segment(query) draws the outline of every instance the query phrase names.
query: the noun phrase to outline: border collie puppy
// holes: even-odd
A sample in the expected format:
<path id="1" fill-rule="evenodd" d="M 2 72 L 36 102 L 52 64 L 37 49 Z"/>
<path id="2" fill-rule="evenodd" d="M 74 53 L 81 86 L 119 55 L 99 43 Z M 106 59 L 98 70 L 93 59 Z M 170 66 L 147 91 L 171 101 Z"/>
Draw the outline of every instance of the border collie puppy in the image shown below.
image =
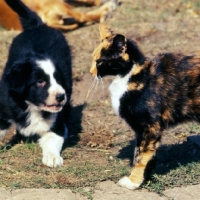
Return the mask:
<path id="1" fill-rule="evenodd" d="M 16 126 L 17 132 L 25 136 L 30 136 L 36 134 L 40 136 L 39 143 L 43 152 L 43 156 L 42 163 L 50 167 L 56 167 L 63 164 L 63 160 L 60 153 L 64 140 L 68 134 L 68 130 L 66 125 L 70 109 L 70 98 L 72 90 L 71 69 L 71 57 L 69 47 L 64 37 L 60 31 L 49 27 L 43 23 L 39 17 L 19 0 L 5 0 L 6 3 L 19 15 L 24 31 L 17 36 L 12 42 L 9 53 L 8 60 L 5 67 L 0 84 L 0 136 L 4 136 L 8 128 L 13 124 Z"/>

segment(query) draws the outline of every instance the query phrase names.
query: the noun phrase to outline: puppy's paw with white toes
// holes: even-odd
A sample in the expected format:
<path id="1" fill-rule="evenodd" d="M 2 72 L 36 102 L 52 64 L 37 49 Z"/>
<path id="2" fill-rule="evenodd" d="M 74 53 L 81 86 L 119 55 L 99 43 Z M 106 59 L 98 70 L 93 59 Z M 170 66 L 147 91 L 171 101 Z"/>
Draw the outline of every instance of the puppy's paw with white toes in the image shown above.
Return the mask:
<path id="1" fill-rule="evenodd" d="M 118 184 L 123 187 L 124 187 L 130 190 L 134 190 L 138 188 L 140 185 L 141 184 L 137 184 L 133 182 L 127 177 L 124 177 L 118 181 Z"/>
<path id="2" fill-rule="evenodd" d="M 48 153 L 44 155 L 42 160 L 43 164 L 48 166 L 51 167 L 57 167 L 63 165 L 63 158 L 61 156 L 52 154 L 53 153 Z"/>

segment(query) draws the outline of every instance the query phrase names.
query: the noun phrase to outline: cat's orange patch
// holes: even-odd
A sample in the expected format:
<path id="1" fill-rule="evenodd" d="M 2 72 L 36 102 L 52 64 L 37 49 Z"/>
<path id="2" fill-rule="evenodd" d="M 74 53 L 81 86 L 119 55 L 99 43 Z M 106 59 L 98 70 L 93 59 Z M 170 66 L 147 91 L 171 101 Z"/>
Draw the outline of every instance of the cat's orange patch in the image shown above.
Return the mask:
<path id="1" fill-rule="evenodd" d="M 102 40 L 104 40 L 113 36 L 114 35 L 112 30 L 105 24 L 100 24 L 99 29 L 100 35 Z"/>
<path id="2" fill-rule="evenodd" d="M 111 43 L 110 41 L 106 39 L 107 40 L 103 40 L 95 50 L 93 51 L 92 56 L 93 59 L 91 68 L 90 69 L 90 73 L 94 76 L 98 75 L 97 74 L 96 61 L 101 58 L 102 54 L 101 56 L 102 49 L 108 49 L 110 47 Z"/>
<path id="3" fill-rule="evenodd" d="M 98 47 L 94 50 L 92 54 L 93 60 L 95 60 L 95 61 L 99 59 L 100 57 L 101 59 L 101 53 L 102 49 L 108 49 L 110 47 L 111 43 L 110 44 L 109 40 L 105 40 L 101 42 Z"/>
<path id="4" fill-rule="evenodd" d="M 140 184 L 143 182 L 144 178 L 144 176 L 143 175 L 147 165 L 150 160 L 152 159 L 156 152 L 156 149 L 152 150 L 149 150 L 145 152 L 141 152 L 136 161 L 135 165 L 132 169 L 131 174 L 129 177 L 129 178 L 133 183 Z"/>
<path id="5" fill-rule="evenodd" d="M 156 105 L 156 103 L 152 100 L 151 100 L 147 102 L 147 105 L 150 107 L 155 107 Z"/>
<path id="6" fill-rule="evenodd" d="M 129 59 L 129 55 L 126 53 L 125 52 L 122 56 L 123 60 L 128 61 Z"/>
<path id="7" fill-rule="evenodd" d="M 150 126 L 149 130 L 150 134 L 155 134 L 156 136 L 157 132 L 161 131 L 160 130 L 160 126 L 159 122 L 158 122 L 154 123 L 154 124 Z M 150 144 L 153 144 L 154 142 L 155 141 L 151 141 Z"/>
<path id="8" fill-rule="evenodd" d="M 169 121 L 173 119 L 173 118 L 169 109 L 167 109 L 163 112 L 162 117 L 162 119 L 166 121 Z"/>
<path id="9" fill-rule="evenodd" d="M 92 65 L 91 69 L 90 67 L 90 72 L 92 76 L 97 76 L 97 73 L 96 62 L 93 62 Z"/>
<path id="10" fill-rule="evenodd" d="M 157 84 L 160 85 L 162 85 L 164 81 L 164 77 L 163 76 L 159 76 L 157 80 Z"/>
<path id="11" fill-rule="evenodd" d="M 133 75 L 133 76 L 138 74 L 147 67 L 148 67 L 149 63 L 149 59 L 148 61 L 147 59 L 143 65 L 136 64 L 134 65 L 132 70 L 131 75 Z"/>
<path id="12" fill-rule="evenodd" d="M 142 70 L 143 68 L 144 67 L 138 64 L 135 64 L 131 73 L 131 75 L 135 75 L 140 73 Z"/>
<path id="13" fill-rule="evenodd" d="M 131 90 L 140 90 L 144 88 L 144 85 L 145 84 L 141 83 L 132 82 L 128 84 L 128 88 L 129 92 Z"/>

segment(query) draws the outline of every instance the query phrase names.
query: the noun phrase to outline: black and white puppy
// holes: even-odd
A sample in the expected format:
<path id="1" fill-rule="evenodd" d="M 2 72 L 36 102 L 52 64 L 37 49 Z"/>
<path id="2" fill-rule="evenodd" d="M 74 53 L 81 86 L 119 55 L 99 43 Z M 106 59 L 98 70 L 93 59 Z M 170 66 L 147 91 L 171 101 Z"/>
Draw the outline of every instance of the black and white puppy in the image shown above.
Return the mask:
<path id="1" fill-rule="evenodd" d="M 16 126 L 16 130 L 21 134 L 25 136 L 30 136 L 37 133 L 40 136 L 39 143 L 43 151 L 43 156 L 42 163 L 50 167 L 56 167 L 63 164 L 63 160 L 60 153 L 64 140 L 68 136 L 67 121 L 70 108 L 70 98 L 72 90 L 71 69 L 71 58 L 69 46 L 61 32 L 45 25 L 37 15 L 27 7 L 19 0 L 5 0 L 8 5 L 19 15 L 24 31 L 17 36 L 13 41 L 10 48 L 8 59 L 2 77 L 0 84 L 0 136 L 4 136 L 8 128 L 13 124 Z"/>

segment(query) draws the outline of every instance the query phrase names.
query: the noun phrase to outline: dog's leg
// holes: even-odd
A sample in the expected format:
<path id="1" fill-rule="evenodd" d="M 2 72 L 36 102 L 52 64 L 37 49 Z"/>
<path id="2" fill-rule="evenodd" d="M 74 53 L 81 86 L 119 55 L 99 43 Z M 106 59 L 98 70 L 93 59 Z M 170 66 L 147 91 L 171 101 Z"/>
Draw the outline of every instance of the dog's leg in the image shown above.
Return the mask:
<path id="1" fill-rule="evenodd" d="M 69 3 L 72 3 L 70 2 L 74 3 L 78 3 L 85 4 L 91 6 L 99 6 L 103 4 L 108 1 L 110 0 L 68 0 Z"/>
<path id="2" fill-rule="evenodd" d="M 99 7 L 99 8 L 92 11 L 90 11 L 86 13 L 85 14 L 85 19 L 88 21 L 92 21 L 101 22 L 101 23 L 105 21 L 106 19 L 111 13 L 113 11 L 116 9 L 117 5 L 115 1 L 110 1 L 106 3 Z"/>
<path id="3" fill-rule="evenodd" d="M 63 31 L 67 31 L 72 30 L 78 28 L 79 24 L 75 24 L 77 23 L 71 25 L 67 25 L 54 23 L 49 23 L 48 25 L 52 27 Z"/>
<path id="4" fill-rule="evenodd" d="M 39 141 L 40 146 L 41 146 L 43 153 L 43 158 L 42 160 L 43 164 L 44 164 L 50 167 L 57 167 L 63 165 L 63 159 L 60 155 L 61 149 L 64 142 L 64 137 L 60 136 L 53 132 L 49 132 L 45 134 L 44 134 Z"/>
<path id="5" fill-rule="evenodd" d="M 21 32 L 22 28 L 22 27 L 19 19 L 17 14 L 6 4 L 6 2 L 1 0 L 0 3 L 0 25 L 5 28 L 9 30 L 20 30 Z"/>
<path id="6" fill-rule="evenodd" d="M 52 10 L 48 12 L 44 15 L 45 16 L 41 15 L 40 16 L 46 24 L 54 28 L 66 31 L 71 30 L 78 28 L 80 24 L 97 22 L 103 22 L 112 11 L 116 9 L 116 2 L 114 1 L 109 1 L 98 8 L 93 10 L 89 12 L 83 13 L 76 11 L 68 4 L 64 2 L 62 4 L 58 5 L 58 9 L 57 10 L 53 12 Z M 66 24 L 65 21 L 69 16 L 75 21 L 70 24 Z"/>
<path id="7" fill-rule="evenodd" d="M 137 145 L 135 151 L 134 166 L 129 177 L 125 177 L 123 178 L 118 182 L 120 186 L 125 187 L 131 190 L 137 189 L 143 182 L 145 173 L 148 169 L 147 170 L 147 166 L 152 160 L 156 155 L 156 151 L 159 145 L 159 142 L 161 138 L 160 132 L 157 124 L 154 125 L 147 129 L 149 130 L 144 131 L 144 134 L 137 135 Z"/>
<path id="8" fill-rule="evenodd" d="M 108 14 L 115 10 L 117 5 L 116 4 L 114 1 L 110 1 L 106 3 L 99 8 L 92 11 L 87 12 L 85 13 L 81 13 L 77 12 L 72 9 L 69 9 L 69 6 L 65 7 L 67 8 L 66 12 L 72 17 L 80 23 L 93 22 L 103 22 L 106 18 Z"/>

